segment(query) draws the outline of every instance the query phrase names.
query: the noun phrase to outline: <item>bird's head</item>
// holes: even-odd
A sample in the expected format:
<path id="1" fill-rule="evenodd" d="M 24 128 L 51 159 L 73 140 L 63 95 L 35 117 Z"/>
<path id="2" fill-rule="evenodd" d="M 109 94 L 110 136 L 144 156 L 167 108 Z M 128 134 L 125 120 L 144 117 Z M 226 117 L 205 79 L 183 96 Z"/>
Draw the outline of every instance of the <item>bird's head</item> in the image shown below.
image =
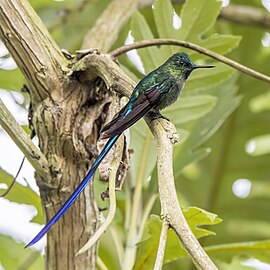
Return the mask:
<path id="1" fill-rule="evenodd" d="M 184 76 L 184 80 L 185 78 L 186 80 L 193 70 L 201 68 L 212 68 L 215 66 L 209 65 L 197 65 L 192 62 L 187 53 L 183 52 L 181 53 L 176 53 L 167 61 L 171 69 L 172 68 L 173 69 L 173 73 L 179 75 Z"/>

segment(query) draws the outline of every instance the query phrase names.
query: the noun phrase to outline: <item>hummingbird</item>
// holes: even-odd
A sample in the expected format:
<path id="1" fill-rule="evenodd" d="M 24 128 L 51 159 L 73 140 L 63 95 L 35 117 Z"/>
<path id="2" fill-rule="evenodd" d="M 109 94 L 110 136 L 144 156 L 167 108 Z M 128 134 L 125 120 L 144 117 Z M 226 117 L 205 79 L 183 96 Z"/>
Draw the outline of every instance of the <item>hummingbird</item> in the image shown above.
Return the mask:
<path id="1" fill-rule="evenodd" d="M 89 182 L 103 159 L 110 150 L 122 133 L 145 115 L 149 116 L 151 120 L 159 118 L 169 119 L 159 113 L 161 110 L 174 103 L 177 99 L 182 91 L 186 81 L 193 70 L 201 68 L 212 68 L 215 66 L 209 65 L 195 65 L 190 59 L 187 53 L 183 52 L 181 53 L 176 53 L 169 58 L 166 62 L 143 78 L 134 89 L 127 104 L 114 116 L 114 118 L 101 129 L 100 137 L 108 140 L 105 146 L 82 181 L 72 194 L 60 209 L 49 221 L 44 227 L 25 247 L 26 248 L 33 245 L 41 239 L 48 231 L 65 213 L 71 206 Z"/>

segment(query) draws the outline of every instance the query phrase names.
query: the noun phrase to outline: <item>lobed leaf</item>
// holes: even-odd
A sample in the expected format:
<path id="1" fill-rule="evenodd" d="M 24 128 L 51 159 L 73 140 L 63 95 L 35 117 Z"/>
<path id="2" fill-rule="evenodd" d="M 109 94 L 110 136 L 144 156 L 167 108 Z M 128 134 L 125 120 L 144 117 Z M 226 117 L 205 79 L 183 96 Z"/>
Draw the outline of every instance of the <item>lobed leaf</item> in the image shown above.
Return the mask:
<path id="1" fill-rule="evenodd" d="M 24 249 L 24 244 L 20 244 L 16 242 L 10 237 L 2 235 L 0 235 L 0 261 L 2 266 L 6 269 L 21 269 L 34 270 L 38 269 L 40 270 L 44 269 L 44 265 L 43 258 L 40 253 L 31 249 Z"/>
<path id="2" fill-rule="evenodd" d="M 13 202 L 26 204 L 33 205 L 37 210 L 37 214 L 32 220 L 32 221 L 40 224 L 44 224 L 44 218 L 42 210 L 41 201 L 39 195 L 34 192 L 29 186 L 23 186 L 17 183 L 15 183 L 11 190 L 5 198 Z M 5 172 L 4 170 L 0 169 L 0 183 L 4 183 L 9 186 L 13 179 L 13 177 Z M 0 189 L 1 194 L 6 190 Z"/>
<path id="3" fill-rule="evenodd" d="M 137 244 L 138 250 L 135 264 L 134 269 L 153 269 L 154 262 L 155 260 L 159 242 L 159 238 L 161 230 L 162 222 L 159 217 L 152 214 L 147 224 L 141 241 Z M 200 228 L 200 226 L 205 225 L 214 225 L 219 223 L 222 221 L 216 215 L 199 208 L 191 207 L 183 211 L 186 219 L 189 225 L 193 232 L 198 238 L 203 237 L 215 234 L 208 230 Z M 168 263 L 172 261 L 176 260 L 187 255 L 180 243 L 180 241 L 173 230 L 169 230 L 168 235 L 164 260 L 164 263 Z"/>

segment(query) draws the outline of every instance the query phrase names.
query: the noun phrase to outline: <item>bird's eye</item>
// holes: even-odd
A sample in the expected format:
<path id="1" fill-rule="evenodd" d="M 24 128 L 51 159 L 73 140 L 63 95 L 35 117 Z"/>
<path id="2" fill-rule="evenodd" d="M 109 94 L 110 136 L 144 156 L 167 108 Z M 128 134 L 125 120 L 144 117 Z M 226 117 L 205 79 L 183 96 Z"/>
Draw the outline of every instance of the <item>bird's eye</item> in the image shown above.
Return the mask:
<path id="1" fill-rule="evenodd" d="M 184 61 L 180 60 L 179 63 L 179 65 L 184 65 Z"/>

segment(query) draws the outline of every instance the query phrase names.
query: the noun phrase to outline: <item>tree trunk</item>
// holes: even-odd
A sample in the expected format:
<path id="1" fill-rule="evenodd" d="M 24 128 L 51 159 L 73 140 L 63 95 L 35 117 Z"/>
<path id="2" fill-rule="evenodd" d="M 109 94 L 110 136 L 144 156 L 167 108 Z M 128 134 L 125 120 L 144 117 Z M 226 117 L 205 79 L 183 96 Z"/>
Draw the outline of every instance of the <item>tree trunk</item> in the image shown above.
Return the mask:
<path id="1" fill-rule="evenodd" d="M 96 83 L 101 81 L 96 79 L 81 84 L 75 77 L 67 74 L 74 61 L 65 58 L 28 2 L 24 0 L 2 0 L 0 6 L 0 37 L 6 46 L 26 78 L 32 105 L 32 122 L 39 140 L 39 146 L 48 161 L 48 175 L 42 178 L 37 175 L 37 180 L 40 191 L 46 222 L 50 219 L 67 199 L 84 177 L 90 165 L 88 161 L 93 159 L 93 154 L 87 149 L 94 149 L 88 145 L 96 146 L 100 127 L 106 115 L 107 105 L 112 101 L 106 93 L 102 83 L 99 87 Z M 79 256 L 74 256 L 83 245 L 96 230 L 98 225 L 98 209 L 95 201 L 92 181 L 67 213 L 52 227 L 47 236 L 46 263 L 48 269 L 95 269 L 97 254 L 97 249 L 96 245 L 89 251 Z"/>

